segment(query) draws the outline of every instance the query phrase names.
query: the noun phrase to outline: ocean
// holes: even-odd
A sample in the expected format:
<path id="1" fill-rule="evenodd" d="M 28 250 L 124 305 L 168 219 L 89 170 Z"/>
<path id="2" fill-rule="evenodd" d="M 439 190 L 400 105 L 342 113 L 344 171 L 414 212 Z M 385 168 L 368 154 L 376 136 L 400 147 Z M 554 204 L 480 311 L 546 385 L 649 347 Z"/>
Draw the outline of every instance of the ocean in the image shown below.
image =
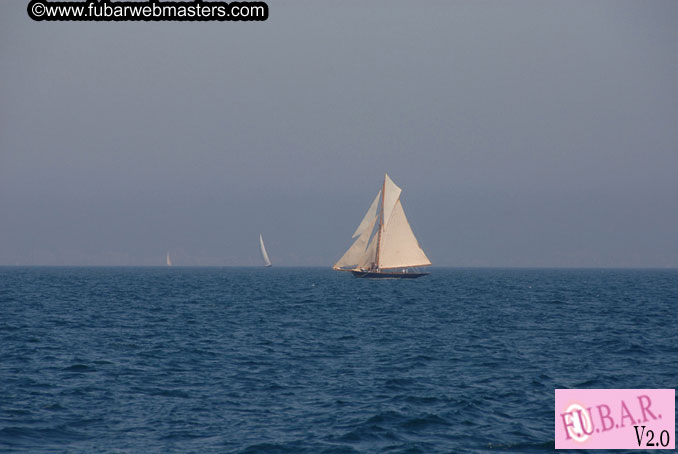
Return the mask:
<path id="1" fill-rule="evenodd" d="M 520 269 L 431 269 L 431 275 L 415 280 L 368 280 L 322 268 L 128 268 L 0 267 L 0 452 L 15 453 L 421 453 L 530 453 L 554 451 L 554 388 L 678 388 L 678 270 Z"/>

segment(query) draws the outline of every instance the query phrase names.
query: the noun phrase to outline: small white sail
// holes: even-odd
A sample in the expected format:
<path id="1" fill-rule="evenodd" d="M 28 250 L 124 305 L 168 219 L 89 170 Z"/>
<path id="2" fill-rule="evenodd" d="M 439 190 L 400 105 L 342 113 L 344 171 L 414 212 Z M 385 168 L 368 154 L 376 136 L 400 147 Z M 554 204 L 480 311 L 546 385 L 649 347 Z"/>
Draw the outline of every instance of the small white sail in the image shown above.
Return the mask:
<path id="1" fill-rule="evenodd" d="M 352 236 L 354 238 L 360 235 L 371 225 L 370 231 L 373 229 L 373 223 L 377 216 L 377 209 L 379 204 L 381 193 L 380 189 L 375 198 L 367 212 L 356 230 Z"/>
<path id="2" fill-rule="evenodd" d="M 432 264 L 420 246 L 405 215 L 401 202 L 398 200 L 392 212 L 389 222 L 385 226 L 382 233 L 381 244 L 379 252 L 379 267 L 383 269 L 395 268 L 427 266 Z"/>
<path id="3" fill-rule="evenodd" d="M 265 267 L 269 267 L 273 265 L 272 264 L 265 248 L 262 235 L 260 233 L 260 248 L 262 256 L 263 259 L 265 264 L 264 265 Z"/>
<path id="4" fill-rule="evenodd" d="M 364 229 L 358 238 L 342 257 L 337 261 L 333 267 L 335 269 L 339 269 L 358 266 L 366 250 L 368 242 L 376 223 L 377 217 L 375 213 L 368 227 Z M 375 211 L 376 213 L 376 206 Z"/>
<path id="5" fill-rule="evenodd" d="M 166 257 L 166 266 L 172 266 L 172 262 L 171 261 L 169 252 L 167 252 Z"/>
<path id="6" fill-rule="evenodd" d="M 377 249 L 379 234 L 373 236 L 372 240 L 369 245 L 358 264 L 358 269 L 370 269 L 374 267 L 377 261 Z"/>
<path id="7" fill-rule="evenodd" d="M 384 185 L 383 214 L 383 225 L 388 224 L 392 213 L 397 201 L 399 200 L 400 195 L 402 191 L 390 178 L 386 173 L 385 175 Z"/>

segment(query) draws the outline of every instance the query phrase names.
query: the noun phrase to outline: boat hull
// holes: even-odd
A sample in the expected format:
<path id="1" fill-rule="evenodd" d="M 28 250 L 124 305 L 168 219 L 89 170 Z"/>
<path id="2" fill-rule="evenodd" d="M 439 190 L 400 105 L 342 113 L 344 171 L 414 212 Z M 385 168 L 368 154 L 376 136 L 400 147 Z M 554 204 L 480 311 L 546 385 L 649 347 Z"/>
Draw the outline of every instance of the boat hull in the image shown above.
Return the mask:
<path id="1" fill-rule="evenodd" d="M 372 272 L 368 271 L 366 272 L 350 270 L 354 277 L 358 278 L 381 279 L 403 279 L 401 278 L 412 279 L 417 278 L 430 274 L 428 273 L 420 273 L 410 272 L 406 273 L 400 272 Z"/>

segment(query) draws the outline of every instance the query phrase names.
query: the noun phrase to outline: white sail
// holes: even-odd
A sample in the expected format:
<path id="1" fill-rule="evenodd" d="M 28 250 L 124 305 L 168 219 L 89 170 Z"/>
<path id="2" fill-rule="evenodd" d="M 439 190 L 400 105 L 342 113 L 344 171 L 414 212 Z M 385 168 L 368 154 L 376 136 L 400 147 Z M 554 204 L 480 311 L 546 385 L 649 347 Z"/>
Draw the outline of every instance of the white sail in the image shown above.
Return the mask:
<path id="1" fill-rule="evenodd" d="M 376 213 L 376 205 L 375 208 L 375 212 L 369 225 L 365 228 L 363 230 L 359 237 L 340 259 L 336 262 L 333 268 L 338 269 L 357 266 L 365 253 L 370 236 L 375 226 L 377 218 Z M 376 201 L 378 201 L 378 194 Z"/>
<path id="2" fill-rule="evenodd" d="M 390 178 L 387 174 L 385 174 L 384 185 L 384 197 L 382 209 L 383 211 L 383 225 L 388 224 L 394 208 L 399 198 L 402 191 Z"/>
<path id="3" fill-rule="evenodd" d="M 265 264 L 266 265 L 263 266 L 268 267 L 272 266 L 272 264 L 265 248 L 262 235 L 260 233 L 260 248 L 262 256 L 263 259 Z"/>
<path id="4" fill-rule="evenodd" d="M 377 248 L 379 235 L 375 234 L 372 239 L 368 247 L 364 253 L 358 264 L 358 268 L 363 269 L 372 269 L 377 260 Z"/>
<path id="5" fill-rule="evenodd" d="M 172 266 L 172 262 L 171 261 L 169 252 L 167 252 L 166 257 L 166 266 Z"/>
<path id="6" fill-rule="evenodd" d="M 419 245 L 406 217 L 399 199 L 395 204 L 388 222 L 383 227 L 379 252 L 378 267 L 382 269 L 424 266 L 432 265 L 430 261 Z"/>
<path id="7" fill-rule="evenodd" d="M 377 216 L 377 210 L 381 194 L 381 190 L 380 189 L 375 198 L 367 212 L 356 230 L 352 236 L 354 238 L 360 235 L 371 225 L 372 225 L 369 229 L 370 233 L 374 225 L 373 223 Z"/>

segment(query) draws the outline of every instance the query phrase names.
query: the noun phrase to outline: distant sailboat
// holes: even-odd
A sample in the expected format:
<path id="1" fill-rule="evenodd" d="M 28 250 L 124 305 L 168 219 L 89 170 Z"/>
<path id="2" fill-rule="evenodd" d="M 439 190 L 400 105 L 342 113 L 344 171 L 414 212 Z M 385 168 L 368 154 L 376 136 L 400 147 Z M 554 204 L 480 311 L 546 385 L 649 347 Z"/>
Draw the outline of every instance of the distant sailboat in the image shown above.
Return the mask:
<path id="1" fill-rule="evenodd" d="M 430 261 L 419 245 L 406 217 L 400 199 L 401 190 L 386 174 L 381 188 L 363 219 L 353 235 L 357 239 L 341 258 L 334 264 L 333 269 L 343 271 L 351 271 L 354 276 L 361 278 L 416 278 L 429 274 L 413 270 L 409 268 L 432 265 Z"/>
<path id="2" fill-rule="evenodd" d="M 272 264 L 267 253 L 264 243 L 262 235 L 260 233 L 260 248 L 262 257 L 264 261 L 264 266 L 266 267 L 270 267 L 273 265 Z"/>
<path id="3" fill-rule="evenodd" d="M 166 266 L 170 267 L 172 266 L 172 262 L 171 261 L 169 252 L 167 252 L 166 257 Z"/>

